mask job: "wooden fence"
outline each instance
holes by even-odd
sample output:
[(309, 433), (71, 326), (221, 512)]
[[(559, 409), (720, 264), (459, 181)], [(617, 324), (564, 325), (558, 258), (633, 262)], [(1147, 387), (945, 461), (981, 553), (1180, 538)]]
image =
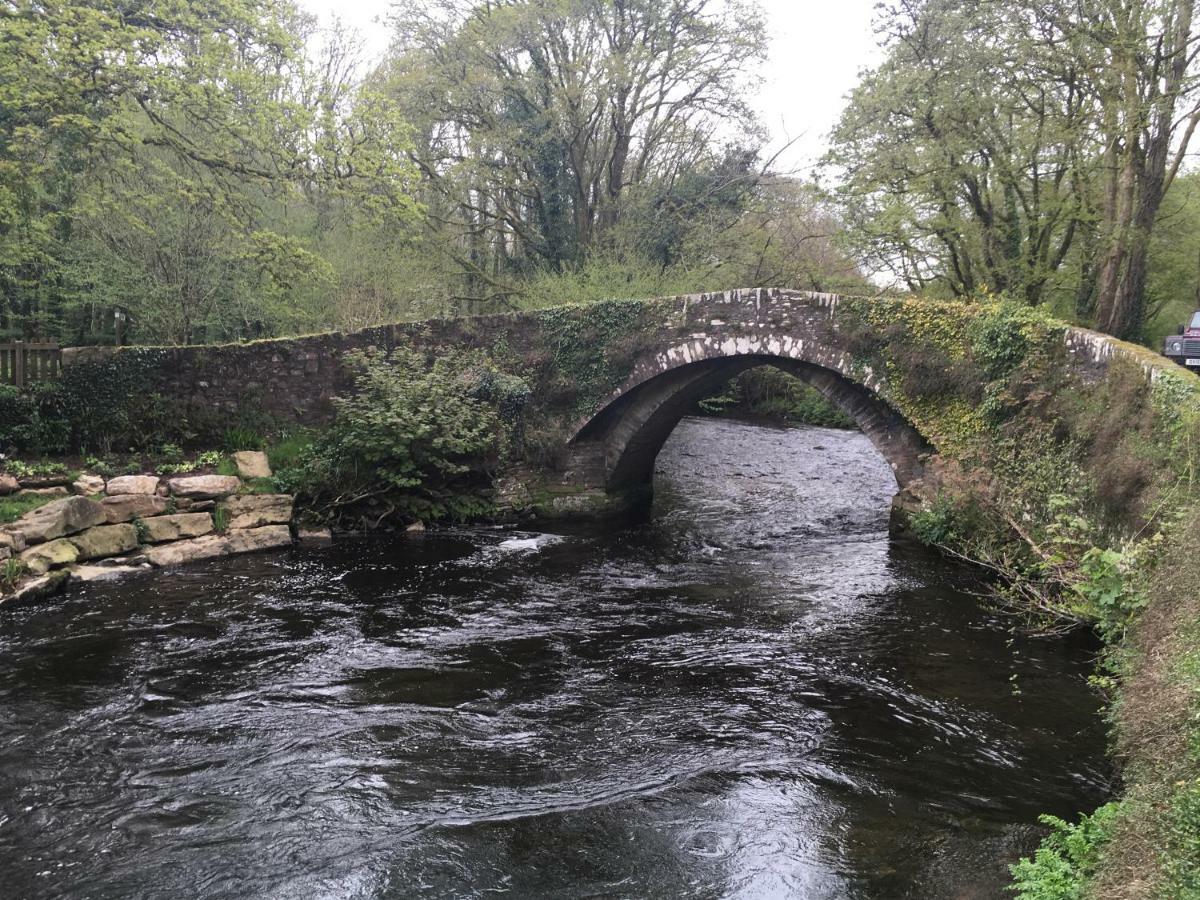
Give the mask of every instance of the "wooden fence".
[(42, 381), (58, 377), (61, 370), (61, 350), (56, 343), (38, 343), (12, 342), (0, 344), (0, 384), (8, 384), (23, 387), (35, 381)]

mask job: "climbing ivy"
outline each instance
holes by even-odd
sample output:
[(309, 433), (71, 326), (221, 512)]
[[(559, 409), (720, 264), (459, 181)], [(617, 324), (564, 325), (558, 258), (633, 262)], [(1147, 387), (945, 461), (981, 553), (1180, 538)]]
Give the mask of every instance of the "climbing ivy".
[(638, 337), (643, 333), (649, 304), (634, 300), (613, 300), (594, 304), (585, 308), (573, 307), (550, 308), (535, 313), (552, 355), (555, 377), (570, 386), (571, 412), (576, 415), (588, 412), (625, 381), (633, 369), (639, 344)]

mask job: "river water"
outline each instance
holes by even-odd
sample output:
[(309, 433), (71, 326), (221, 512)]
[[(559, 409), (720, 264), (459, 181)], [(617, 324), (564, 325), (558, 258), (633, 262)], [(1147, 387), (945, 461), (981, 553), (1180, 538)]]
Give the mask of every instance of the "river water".
[(887, 537), (891, 473), (861, 434), (810, 428), (779, 429), (714, 420), (684, 420), (662, 453), (654, 510), (646, 522), (549, 534), (462, 529), (411, 539), (384, 536), (343, 542), (331, 549), (248, 557), (86, 589), (56, 604), (0, 615), (0, 897), (157, 898), (650, 897), (1001, 898), (1007, 863), (1036, 844), (1038, 813), (1073, 816), (1104, 801), (1107, 775), (1097, 700), (1087, 689), (1088, 648), (1017, 636), (973, 598), (973, 573)]

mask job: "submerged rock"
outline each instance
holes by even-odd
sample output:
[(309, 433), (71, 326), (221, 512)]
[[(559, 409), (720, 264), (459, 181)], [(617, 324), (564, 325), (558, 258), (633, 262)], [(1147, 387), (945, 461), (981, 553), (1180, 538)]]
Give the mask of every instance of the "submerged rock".
[(331, 546), (333, 542), (333, 538), (331, 530), (327, 527), (303, 527), (298, 530), (297, 537), (299, 541), (302, 545), (313, 547), (322, 547)]
[(85, 583), (108, 581), (114, 580), (144, 571), (150, 567), (146, 565), (138, 566), (126, 565), (82, 565), (73, 567), (70, 571), (71, 580), (78, 582)]
[(32, 602), (52, 596), (60, 592), (66, 585), (70, 578), (70, 573), (65, 568), (25, 581), (11, 594), (0, 596), (0, 603), (6, 605)]

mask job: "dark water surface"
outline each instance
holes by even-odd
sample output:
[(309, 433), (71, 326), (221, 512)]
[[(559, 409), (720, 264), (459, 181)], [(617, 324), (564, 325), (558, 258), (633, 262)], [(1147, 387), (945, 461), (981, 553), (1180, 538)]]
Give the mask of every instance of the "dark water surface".
[(1006, 862), (1037, 840), (1036, 814), (1074, 815), (1104, 799), (1103, 737), (1084, 648), (1014, 637), (970, 596), (971, 573), (886, 537), (891, 475), (862, 435), (818, 429), (779, 430), (717, 421), (685, 421), (662, 453), (654, 517), (646, 524), (555, 535), (463, 530), (416, 539), (364, 538), (327, 550), (249, 557), (88, 589), (59, 604), (0, 615), (0, 896), (11, 897), (628, 897), (978, 898), (1002, 896)]

